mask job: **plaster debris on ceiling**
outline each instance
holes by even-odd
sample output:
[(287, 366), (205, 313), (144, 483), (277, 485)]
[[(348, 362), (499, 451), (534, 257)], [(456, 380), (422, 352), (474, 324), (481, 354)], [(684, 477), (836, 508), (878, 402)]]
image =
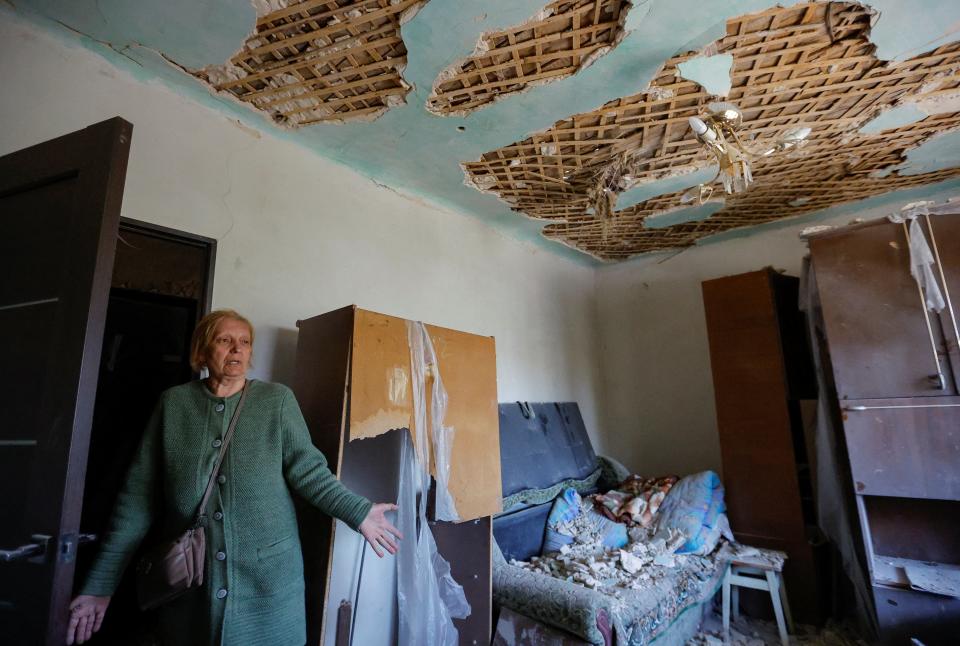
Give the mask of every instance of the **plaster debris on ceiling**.
[[(925, 84), (918, 90), (917, 94), (908, 96), (896, 105), (884, 109), (875, 117), (864, 124), (859, 130), (859, 134), (875, 134), (889, 129), (903, 126), (923, 119), (929, 116), (956, 112), (960, 112), (960, 89), (941, 89), (944, 80), (938, 80), (934, 82)], [(959, 74), (960, 70), (954, 70), (953, 76)], [(946, 79), (949, 85), (950, 78)]]
[(436, 79), (426, 105), (430, 112), (445, 116), (464, 116), (501, 98), (568, 77), (585, 68), (614, 48), (625, 35), (624, 24), (632, 3), (627, 0), (554, 0), (535, 16), (522, 24), (501, 30), (487, 32), (481, 35), (473, 54), (443, 70)]
[(404, 105), (411, 86), (401, 77), (407, 61), (407, 51), (401, 35), (401, 25), (414, 16), (428, 0), (252, 0), (258, 14), (255, 29), (239, 52), (224, 65), (210, 66), (193, 74), (216, 89), (249, 105), (279, 124), (296, 127), (322, 122), (371, 121), (393, 107)]
[[(467, 183), (499, 197), (521, 215), (548, 221), (542, 235), (603, 260), (620, 260), (646, 252), (683, 248), (722, 231), (761, 224), (900, 189), (934, 183), (960, 175), (960, 162), (951, 161), (941, 150), (949, 141), (931, 142), (938, 163), (915, 164), (911, 170), (901, 166), (913, 150), (940, 133), (960, 129), (960, 112), (952, 101), (960, 89), (960, 42), (952, 42), (899, 63), (877, 60), (870, 36), (872, 9), (856, 2), (803, 2), (787, 7), (777, 7), (727, 20), (725, 36), (697, 52), (682, 52), (667, 61), (644, 92), (616, 99), (596, 109), (557, 121), (552, 127), (462, 164)], [(804, 146), (783, 155), (759, 158), (753, 165), (753, 184), (744, 192), (727, 196), (723, 207), (701, 220), (654, 228), (656, 214), (678, 209), (685, 192), (680, 186), (600, 217), (588, 211), (598, 177), (628, 154), (633, 157), (630, 186), (641, 192), (647, 184), (707, 167), (712, 159), (687, 127), (687, 118), (700, 115), (714, 96), (700, 84), (682, 77), (678, 65), (705, 54), (732, 56), (728, 100), (739, 107), (744, 116), (742, 132), (758, 150), (799, 126), (813, 129)], [(909, 102), (924, 112), (923, 118), (885, 129), (881, 135), (860, 134), (860, 127), (886, 109)], [(872, 176), (882, 170), (887, 177)]]
[(706, 219), (723, 208), (725, 204), (723, 199), (708, 201), (698, 206), (680, 206), (648, 215), (642, 222), (643, 226), (647, 229), (661, 229), (690, 222), (698, 222)]
[(943, 132), (926, 139), (923, 143), (906, 151), (903, 161), (896, 165), (884, 169), (875, 176), (888, 177), (894, 172), (901, 176), (914, 176), (937, 171), (947, 170), (960, 165), (960, 129), (949, 132)]
[(729, 54), (717, 54), (712, 56), (701, 56), (688, 59), (677, 64), (678, 73), (681, 78), (697, 83), (709, 94), (724, 97), (728, 95), (731, 89), (731, 70), (733, 63), (733, 56)]

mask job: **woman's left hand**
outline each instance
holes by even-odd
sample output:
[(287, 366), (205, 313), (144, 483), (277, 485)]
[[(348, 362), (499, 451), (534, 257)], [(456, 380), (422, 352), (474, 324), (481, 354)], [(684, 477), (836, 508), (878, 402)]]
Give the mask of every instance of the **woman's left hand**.
[(401, 533), (385, 516), (386, 511), (395, 511), (399, 508), (395, 504), (379, 503), (373, 505), (366, 517), (359, 527), (360, 532), (371, 546), (378, 557), (383, 557), (383, 549), (392, 554), (396, 554), (397, 548), (396, 540), (404, 538)]

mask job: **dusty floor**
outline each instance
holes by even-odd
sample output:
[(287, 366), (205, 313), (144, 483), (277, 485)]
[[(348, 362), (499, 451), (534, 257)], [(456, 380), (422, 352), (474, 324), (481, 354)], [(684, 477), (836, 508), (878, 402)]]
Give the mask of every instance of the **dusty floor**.
[[(818, 632), (814, 626), (796, 625), (796, 634), (790, 635), (790, 646), (798, 645), (811, 646), (867, 646), (867, 642), (860, 639), (850, 626), (830, 623)], [(732, 646), (760, 646), (781, 644), (775, 623), (748, 617), (742, 614), (739, 619), (731, 622), (730, 641), (726, 643)], [(700, 633), (687, 642), (687, 646), (719, 646), (724, 643), (723, 638), (722, 620), (720, 614), (712, 613), (705, 618)]]

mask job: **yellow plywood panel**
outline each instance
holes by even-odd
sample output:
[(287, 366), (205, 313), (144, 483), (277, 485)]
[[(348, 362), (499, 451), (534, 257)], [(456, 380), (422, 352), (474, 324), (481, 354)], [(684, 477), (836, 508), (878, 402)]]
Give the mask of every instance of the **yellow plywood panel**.
[[(501, 507), (500, 458), (496, 382), (495, 345), (493, 338), (427, 325), (437, 356), (440, 372), (449, 400), (445, 425), (455, 428), (451, 459), (450, 490), (461, 519), (467, 520), (496, 513)], [(349, 441), (374, 437), (394, 428), (411, 428), (413, 424), (412, 382), (406, 319), (356, 309), (353, 333)], [(430, 377), (427, 384), (427, 399), (433, 382)]]
[(404, 319), (359, 309), (355, 309), (352, 360), (349, 440), (374, 437), (392, 429), (410, 428), (413, 416), (409, 350), (406, 323)]
[(451, 458), (451, 470), (449, 487), (461, 519), (466, 520), (500, 512), (502, 503), (495, 351), (495, 340), (491, 337), (485, 337), (428, 325), (427, 329), (433, 343), (439, 365), (439, 371), (449, 399), (445, 425), (455, 429)]

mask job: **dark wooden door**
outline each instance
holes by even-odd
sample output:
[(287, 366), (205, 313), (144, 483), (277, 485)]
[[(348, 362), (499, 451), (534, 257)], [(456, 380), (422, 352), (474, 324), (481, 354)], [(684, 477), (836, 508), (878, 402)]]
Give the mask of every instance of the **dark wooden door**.
[[(944, 345), (945, 336), (938, 316), (931, 312), (926, 316), (917, 284), (910, 273), (910, 256), (908, 242), (902, 224), (881, 222), (814, 238), (809, 242), (819, 290), (838, 397), (842, 400), (875, 399), (898, 397), (941, 396), (956, 394), (956, 388)], [(941, 388), (936, 384), (938, 369), (944, 380)]]
[(4, 644), (63, 644), (73, 579), (90, 429), (132, 125), (117, 117), (79, 131), (0, 158), (0, 276), (0, 458), (0, 550), (0, 633)]

